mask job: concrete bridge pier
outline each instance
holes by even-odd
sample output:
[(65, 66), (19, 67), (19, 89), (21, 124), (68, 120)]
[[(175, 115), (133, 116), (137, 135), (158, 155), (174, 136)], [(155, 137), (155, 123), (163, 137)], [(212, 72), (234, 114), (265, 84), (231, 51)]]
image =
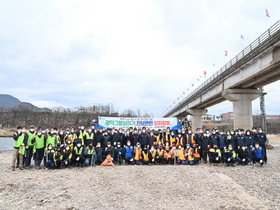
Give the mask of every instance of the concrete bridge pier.
[(249, 129), (251, 130), (253, 126), (252, 105), (252, 100), (253, 100), (259, 97), (263, 94), (261, 90), (255, 89), (227, 89), (222, 92), (222, 96), (228, 100), (232, 102), (233, 102), (234, 128), (235, 129), (243, 128), (245, 130)]
[(192, 132), (195, 132), (196, 128), (202, 128), (202, 115), (206, 113), (207, 113), (207, 109), (188, 109), (187, 111), (191, 116), (192, 114)]

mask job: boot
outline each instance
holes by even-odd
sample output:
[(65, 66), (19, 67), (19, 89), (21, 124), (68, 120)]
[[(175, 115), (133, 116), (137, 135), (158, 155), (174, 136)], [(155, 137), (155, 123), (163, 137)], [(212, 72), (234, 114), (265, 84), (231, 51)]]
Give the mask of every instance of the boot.
[(39, 161), (35, 161), (35, 163), (36, 169), (40, 169), (40, 166)]
[(12, 166), (12, 171), (15, 171), (15, 166)]

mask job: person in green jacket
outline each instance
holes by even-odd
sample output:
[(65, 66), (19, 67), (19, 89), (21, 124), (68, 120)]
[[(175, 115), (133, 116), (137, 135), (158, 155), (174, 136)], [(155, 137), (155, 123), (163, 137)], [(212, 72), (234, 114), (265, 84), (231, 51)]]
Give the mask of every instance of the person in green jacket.
[(35, 163), (36, 169), (41, 169), (41, 167), (40, 167), (44, 154), (44, 150), (46, 138), (45, 135), (42, 134), (42, 128), (40, 127), (38, 127), (36, 137), (35, 135), (35, 140), (34, 147), (36, 148)]
[(51, 145), (54, 147), (56, 147), (59, 142), (58, 141), (58, 136), (56, 135), (56, 131), (54, 127), (52, 127), (48, 135), (47, 134), (46, 145), (52, 144)]
[(23, 170), (23, 158), (24, 154), (20, 154), (19, 151), (21, 146), (22, 147), (24, 146), (24, 142), (27, 141), (27, 135), (24, 134), (26, 133), (22, 133), (22, 127), (20, 126), (17, 127), (17, 132), (13, 135), (14, 143), (14, 149), (12, 163), (12, 170), (15, 171), (15, 163), (18, 157), (19, 157), (19, 161), (18, 161), (20, 171), (21, 170)]
[(35, 138), (36, 134), (34, 125), (31, 125), (29, 131), (27, 132), (28, 138), (26, 143), (25, 144), (26, 148), (25, 161), (25, 168), (28, 169), (30, 168), (31, 160), (31, 159), (33, 155), (33, 147), (35, 142)]

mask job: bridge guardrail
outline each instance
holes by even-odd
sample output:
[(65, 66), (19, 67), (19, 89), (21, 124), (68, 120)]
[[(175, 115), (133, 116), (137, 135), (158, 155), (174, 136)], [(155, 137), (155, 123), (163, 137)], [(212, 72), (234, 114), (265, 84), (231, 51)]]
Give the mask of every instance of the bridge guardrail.
[(232, 72), (228, 72), (228, 70), (247, 56), (251, 54), (256, 50), (258, 49), (258, 47), (266, 43), (268, 40), (279, 32), (280, 32), (280, 20), (279, 20), (261, 35), (234, 57), (227, 63), (199, 86), (182, 100), (182, 102), (176, 105), (164, 115), (164, 116), (170, 113), (175, 109), (182, 106), (182, 103), (193, 97), (193, 96), (207, 87), (213, 81), (226, 72), (226, 73), (230, 73)]

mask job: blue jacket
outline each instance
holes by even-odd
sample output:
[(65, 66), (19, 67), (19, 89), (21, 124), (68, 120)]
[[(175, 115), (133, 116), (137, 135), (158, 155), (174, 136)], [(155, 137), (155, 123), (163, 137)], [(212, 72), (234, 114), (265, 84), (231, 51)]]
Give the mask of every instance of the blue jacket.
[(141, 140), (140, 141), (141, 145), (148, 145), (149, 143), (149, 136), (145, 133), (141, 133), (140, 138)]
[(215, 145), (217, 145), (219, 148), (219, 136), (216, 134), (212, 134), (209, 136), (210, 140), (210, 144), (211, 148)]
[(265, 142), (267, 141), (267, 138), (265, 133), (256, 133), (254, 137), (254, 142), (258, 142), (260, 146), (265, 146)]
[(249, 147), (252, 145), (253, 145), (253, 136), (251, 135), (247, 135), (243, 136), (245, 137), (246, 146)]
[(258, 158), (262, 158), (263, 156), (263, 150), (261, 146), (260, 145), (258, 149), (255, 148), (257, 147), (254, 147), (254, 151), (252, 151), (254, 157)]
[(247, 146), (246, 143), (244, 135), (237, 135), (235, 136), (235, 140), (238, 148), (239, 145), (240, 147), (245, 146)]
[(133, 158), (133, 146), (125, 146), (125, 157)]
[(229, 146), (227, 144), (227, 140), (226, 135), (222, 134), (224, 135), (220, 135), (219, 138), (220, 142), (219, 140), (220, 145), (219, 148), (222, 149), (224, 149), (222, 148)]
[(182, 128), (182, 122), (180, 122), (178, 121), (176, 125), (172, 127), (171, 126), (171, 130), (181, 130)]

